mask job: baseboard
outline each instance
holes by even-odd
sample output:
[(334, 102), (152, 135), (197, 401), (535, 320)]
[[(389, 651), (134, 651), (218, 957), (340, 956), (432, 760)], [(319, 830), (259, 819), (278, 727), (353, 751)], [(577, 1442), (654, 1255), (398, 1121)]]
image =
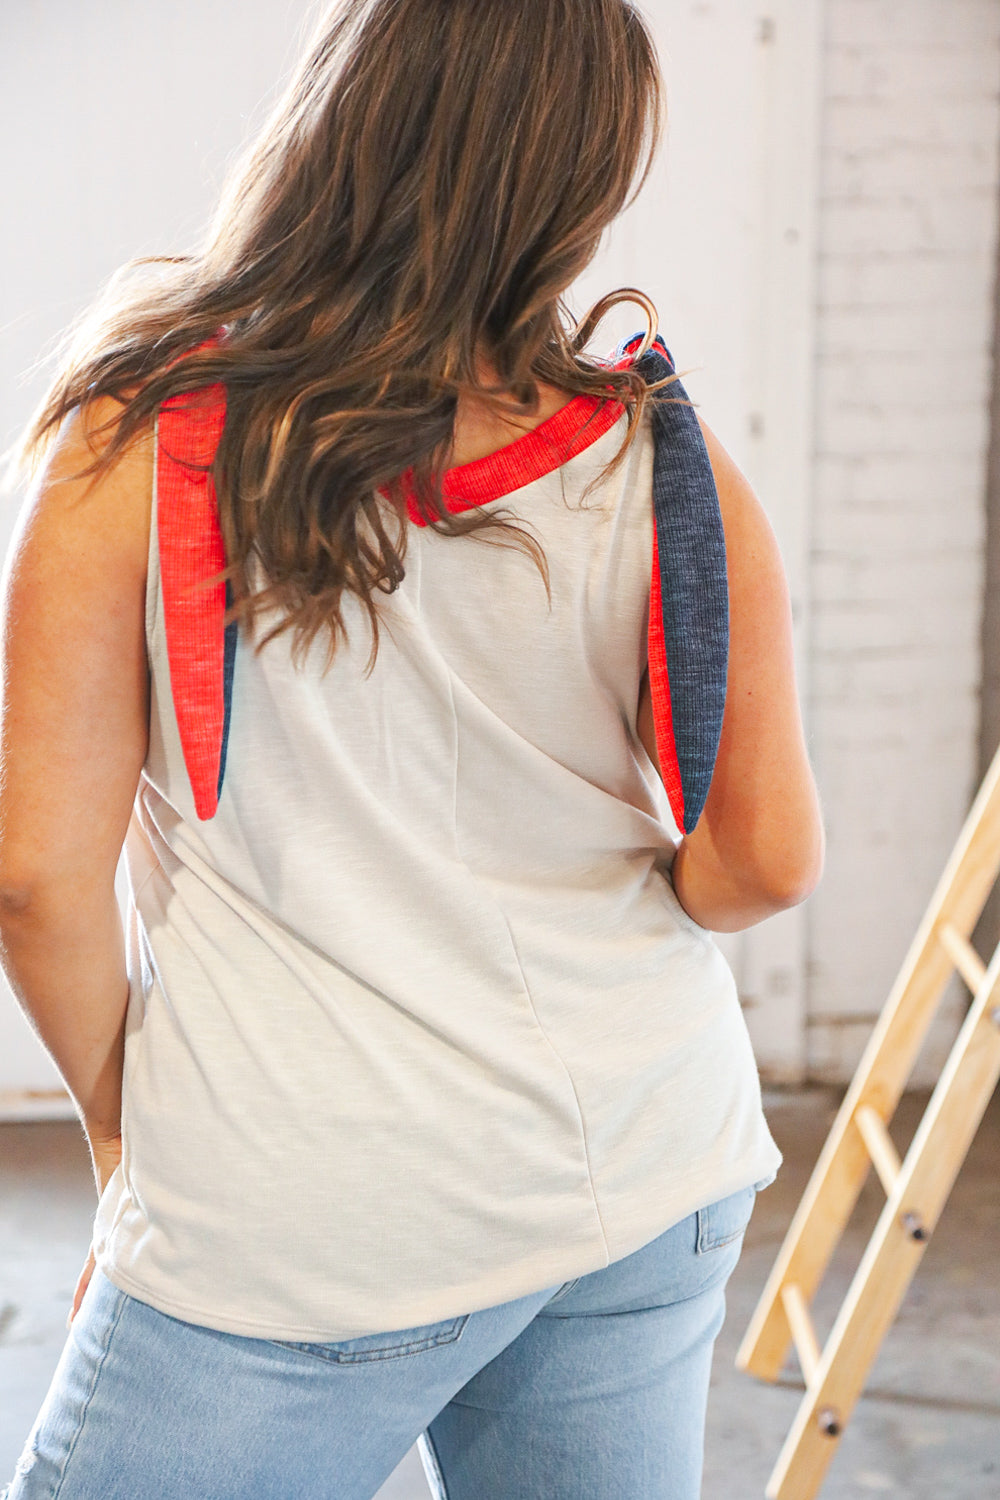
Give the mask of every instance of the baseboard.
[(0, 1090), (0, 1123), (10, 1123), (53, 1120), (78, 1120), (79, 1116), (71, 1099), (65, 1089), (50, 1089)]

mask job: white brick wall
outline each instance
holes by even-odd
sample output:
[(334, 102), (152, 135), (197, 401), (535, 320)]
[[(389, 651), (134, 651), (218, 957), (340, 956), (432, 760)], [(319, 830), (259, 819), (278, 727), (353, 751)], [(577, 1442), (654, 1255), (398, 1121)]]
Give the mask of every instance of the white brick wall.
[[(811, 584), (810, 741), (828, 827), (828, 860), (824, 881), (809, 903), (809, 1069), (814, 1078), (849, 1079), (967, 811), (976, 781), (986, 461), (998, 204), (1000, 117), (1000, 0), (827, 0), (821, 174), (819, 300)], [(955, 985), (917, 1076), (935, 1077), (964, 1000)]]

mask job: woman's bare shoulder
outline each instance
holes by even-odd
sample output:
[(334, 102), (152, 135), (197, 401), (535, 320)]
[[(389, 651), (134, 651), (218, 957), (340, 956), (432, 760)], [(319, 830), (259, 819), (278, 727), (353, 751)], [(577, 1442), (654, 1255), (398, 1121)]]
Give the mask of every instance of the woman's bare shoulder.
[(94, 871), (115, 869), (146, 751), (148, 728), (148, 672), (145, 632), (146, 561), (151, 508), (152, 448), (150, 433), (139, 433), (116, 462), (96, 474), (82, 473), (110, 440), (118, 404), (94, 402), (88, 411), (68, 415), (32, 484), (7, 557), (0, 600), (0, 644), (5, 662), (0, 689), (0, 728), (6, 774), (0, 795), (4, 836), (0, 853), (0, 886), (20, 900), (32, 892), (96, 878)]
[(23, 525), (57, 526), (83, 546), (99, 543), (110, 573), (145, 575), (152, 502), (155, 439), (152, 420), (142, 425), (108, 466), (96, 472), (86, 472), (107, 452), (121, 420), (122, 403), (112, 398), (100, 398), (66, 416), (34, 479), (24, 508)]

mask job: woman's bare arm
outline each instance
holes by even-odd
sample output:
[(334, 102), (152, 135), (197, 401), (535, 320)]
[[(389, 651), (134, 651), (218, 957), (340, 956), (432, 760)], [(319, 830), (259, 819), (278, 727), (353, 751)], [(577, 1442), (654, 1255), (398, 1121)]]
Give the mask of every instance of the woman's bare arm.
[[(726, 538), (730, 612), (730, 645), (727, 696), (718, 754), (708, 798), (696, 829), (678, 847), (672, 869), (674, 889), (683, 906), (697, 923), (715, 931), (738, 931), (803, 900), (814, 890), (823, 869), (825, 838), (818, 796), (807, 753), (795, 680), (790, 599), (780, 553), (770, 522), (747, 480), (704, 421), (699, 418), (716, 481)], [(648, 675), (644, 679), (639, 708), (639, 738), (658, 767)]]
[[(144, 434), (105, 476), (59, 482), (91, 461), (83, 421), (77, 413), (68, 419), (21, 515), (4, 574), (2, 609), (2, 688), (0, 692), (0, 947), (4, 968), (19, 1003), (65, 1080), (90, 1140), (114, 1136), (120, 1128), (122, 1054), (128, 989), (114, 878), (147, 745), (148, 691), (144, 628), (145, 581), (152, 479), (152, 440)], [(87, 414), (90, 431), (120, 410), (115, 402), (100, 402)]]

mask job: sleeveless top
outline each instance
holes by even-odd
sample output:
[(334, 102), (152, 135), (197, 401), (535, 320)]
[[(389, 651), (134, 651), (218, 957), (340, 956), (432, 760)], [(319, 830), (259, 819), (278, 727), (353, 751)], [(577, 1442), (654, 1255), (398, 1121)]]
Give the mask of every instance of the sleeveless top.
[[(225, 591), (191, 587), (222, 567), (211, 483), (183, 463), (211, 460), (225, 410), (172, 397), (159, 416), (146, 623), (151, 687), (150, 746), (126, 843), (130, 885), (122, 1159), (97, 1204), (95, 1262), (115, 1285), (170, 1315), (236, 1335), (329, 1341), (421, 1325), (500, 1303), (607, 1266), (726, 1193), (771, 1181), (781, 1160), (762, 1114), (758, 1077), (732, 974), (714, 941), (679, 905), (668, 874), (679, 832), (695, 823), (711, 777), (725, 688), (725, 577), (717, 494), (692, 408), (654, 399), (624, 465), (580, 499), (624, 438), (623, 409), (583, 396), (505, 449), (446, 475), (448, 506), (486, 505), (531, 528), (549, 560), (551, 606), (535, 562), (522, 551), (434, 531), (412, 507), (403, 584), (380, 601), (381, 645), (369, 676), (370, 626), (356, 599), (344, 604), (348, 636), (327, 672), (322, 642), (296, 667), (287, 634), (256, 652), (238, 629), (222, 627)], [(638, 739), (635, 713), (649, 662), (663, 783)], [(651, 380), (673, 369), (663, 342), (643, 358)], [(626, 362), (639, 336), (615, 351)]]

